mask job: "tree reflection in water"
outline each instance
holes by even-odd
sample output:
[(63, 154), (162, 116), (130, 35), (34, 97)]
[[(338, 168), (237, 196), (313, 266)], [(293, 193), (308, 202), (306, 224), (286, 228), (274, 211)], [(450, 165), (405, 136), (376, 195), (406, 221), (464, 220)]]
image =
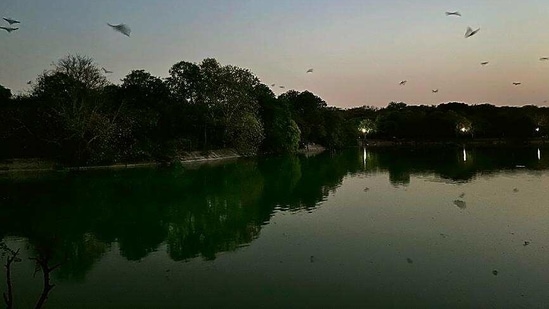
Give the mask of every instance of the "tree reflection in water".
[(537, 158), (537, 149), (467, 149), (468, 162), (462, 162), (462, 148), (418, 149), (368, 149), (366, 159), (363, 149), (354, 149), (332, 155), (326, 153), (310, 157), (300, 156), (287, 156), (246, 159), (197, 167), (181, 166), (165, 169), (144, 169), (71, 173), (62, 172), (38, 175), (4, 175), (0, 182), (0, 235), (24, 237), (39, 257), (39, 252), (47, 252), (48, 265), (61, 265), (54, 275), (59, 280), (82, 281), (86, 274), (116, 242), (122, 256), (129, 260), (140, 260), (165, 245), (172, 260), (181, 261), (199, 257), (209, 260), (215, 259), (217, 253), (234, 250), (251, 242), (259, 236), (262, 226), (268, 222), (274, 211), (314, 210), (328, 195), (340, 186), (345, 176), (387, 172), (392, 185), (408, 185), (411, 175), (434, 174), (444, 180), (455, 182), (467, 182), (480, 173), (485, 174), (512, 168), (519, 162), (530, 170), (545, 169), (549, 164), (545, 157)]

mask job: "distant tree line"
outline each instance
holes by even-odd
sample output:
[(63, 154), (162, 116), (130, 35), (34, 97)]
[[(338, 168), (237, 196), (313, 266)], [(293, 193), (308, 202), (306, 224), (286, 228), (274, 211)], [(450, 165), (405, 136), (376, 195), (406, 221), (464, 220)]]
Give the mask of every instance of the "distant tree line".
[(488, 104), (469, 106), (463, 103), (450, 103), (437, 106), (409, 106), (403, 103), (391, 103), (385, 108), (363, 107), (348, 109), (330, 107), (319, 97), (308, 91), (299, 92), (292, 90), (277, 96), (249, 70), (229, 65), (222, 66), (214, 59), (208, 58), (199, 63), (181, 61), (170, 67), (168, 78), (162, 79), (142, 70), (134, 70), (124, 77), (120, 85), (109, 83), (100, 69), (91, 58), (79, 55), (70, 55), (61, 59), (38, 77), (28, 94), (13, 96), (10, 90), (0, 85), (0, 158), (35, 157), (53, 159), (66, 164), (101, 164), (155, 160), (160, 161), (174, 160), (182, 151), (207, 150), (230, 147), (246, 155), (261, 153), (291, 153), (308, 144), (315, 143), (330, 149), (335, 149), (357, 145), (357, 140), (363, 138), (447, 139), (467, 136), (478, 137), (528, 138), (547, 133), (549, 109), (532, 106), (518, 108), (493, 106)]
[(453, 102), (441, 104), (437, 106), (409, 106), (402, 102), (398, 103), (392, 102), (385, 108), (380, 109), (364, 107), (351, 109), (346, 111), (348, 119), (355, 119), (363, 136), (371, 138), (394, 139), (433, 140), (446, 140), (456, 138), (482, 138), (517, 139), (524, 140), (534, 138), (540, 138), (546, 136), (549, 128), (549, 108), (530, 105), (519, 107), (499, 107), (489, 104), (468, 105), (464, 103)]

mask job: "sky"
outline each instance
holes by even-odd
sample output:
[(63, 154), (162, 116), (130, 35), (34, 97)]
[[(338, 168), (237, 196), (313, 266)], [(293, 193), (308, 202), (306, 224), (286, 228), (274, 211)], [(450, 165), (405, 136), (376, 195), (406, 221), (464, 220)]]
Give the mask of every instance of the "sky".
[[(21, 20), (20, 29), (11, 33), (0, 30), (0, 84), (17, 93), (28, 91), (27, 81), (33, 81), (55, 61), (69, 54), (79, 54), (92, 57), (99, 65), (115, 72), (107, 77), (116, 84), (132, 70), (143, 69), (160, 78), (167, 77), (169, 68), (179, 61), (199, 62), (205, 58), (214, 57), (221, 63), (250, 69), (264, 84), (277, 84), (273, 90), (277, 95), (289, 89), (312, 91), (332, 106), (349, 107), (368, 105), (382, 107), (393, 101), (429, 105), (453, 101), (475, 104), (484, 103), (519, 106), (529, 104), (544, 106), (549, 105), (549, 61), (540, 61), (539, 57), (549, 57), (549, 0), (414, 0), (102, 0), (1, 0), (0, 16)], [(132, 28), (131, 37), (126, 37), (107, 26), (107, 22), (114, 24), (125, 23)], [(463, 37), (467, 26), (481, 30), (470, 38)], [(460, 11), (463, 17), (445, 16), (444, 11)], [(398, 85), (401, 80), (408, 80), (405, 86)], [(306, 74), (308, 68), (315, 68), (313, 73)], [(481, 61), (489, 61), (489, 65), (481, 66)], [(519, 86), (512, 86), (514, 81), (523, 83)], [(1, 26), (10, 26), (1, 20)]]

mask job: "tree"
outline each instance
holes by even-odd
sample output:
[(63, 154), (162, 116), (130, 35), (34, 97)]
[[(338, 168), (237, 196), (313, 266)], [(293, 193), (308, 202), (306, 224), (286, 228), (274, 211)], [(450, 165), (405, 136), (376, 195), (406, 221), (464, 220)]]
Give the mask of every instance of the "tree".
[(166, 79), (172, 98), (178, 104), (177, 113), (187, 112), (187, 125), (182, 125), (175, 122), (175, 130), (180, 132), (185, 131), (195, 132), (200, 131), (202, 135), (203, 148), (208, 148), (209, 143), (208, 134), (216, 124), (216, 118), (214, 105), (219, 99), (218, 82), (218, 78), (221, 68), (220, 64), (215, 59), (209, 58), (203, 60), (201, 64), (197, 64), (183, 61), (174, 64), (169, 71), (170, 76)]
[(326, 135), (326, 130), (324, 124), (324, 120), (322, 110), (327, 107), (327, 103), (319, 97), (308, 91), (301, 92), (301, 93), (291, 90), (279, 96), (280, 101), (281, 100), (287, 101), (290, 107), (292, 118), (297, 124), (301, 132), (301, 139), (302, 143), (307, 143), (312, 142), (321, 144)]
[(259, 113), (265, 129), (265, 138), (261, 147), (263, 152), (274, 153), (292, 153), (298, 150), (301, 132), (296, 122), (292, 119), (288, 100), (277, 99), (268, 86), (261, 84), (255, 87), (255, 97), (259, 105)]
[(0, 85), (0, 103), (3, 103), (8, 102), (12, 95), (10, 89), (3, 87), (5, 86)]
[(330, 149), (339, 149), (344, 147), (350, 144), (349, 140), (356, 140), (356, 132), (357, 131), (353, 130), (350, 139), (348, 138), (346, 130), (345, 120), (340, 110), (334, 107), (332, 107), (323, 109), (323, 120), (325, 128), (326, 133), (322, 141), (323, 145)]
[(364, 119), (359, 123), (358, 128), (359, 132), (365, 136), (372, 134), (374, 134), (377, 130), (377, 126), (374, 120), (370, 119), (366, 118), (368, 119)]
[(224, 143), (228, 144), (232, 141), (228, 133), (236, 128), (245, 130), (245, 128), (240, 126), (241, 121), (260, 124), (257, 128), (261, 128), (261, 138), (260, 143), (263, 138), (263, 128), (261, 121), (258, 117), (258, 103), (254, 96), (254, 89), (259, 83), (259, 79), (248, 70), (229, 65), (221, 68), (220, 75), (218, 78), (219, 83), (218, 94), (218, 98), (213, 107), (219, 112), (218, 117), (224, 130)]
[(228, 126), (227, 136), (234, 148), (240, 153), (246, 155), (252, 155), (256, 154), (264, 138), (264, 130), (261, 121), (253, 113), (245, 113), (233, 120), (230, 126)]
[(169, 71), (170, 76), (166, 80), (167, 84), (172, 95), (176, 102), (183, 103), (188, 102), (192, 104), (200, 103), (201, 98), (199, 96), (201, 92), (201, 84), (202, 80), (201, 71), (201, 67), (197, 64), (184, 61), (180, 61), (172, 66)]
[[(231, 137), (235, 136), (235, 130), (241, 127), (241, 121), (248, 121), (250, 117), (258, 117), (258, 104), (254, 94), (254, 89), (259, 83), (259, 79), (248, 70), (229, 65), (223, 67), (214, 58), (206, 58), (199, 64), (180, 62), (170, 68), (170, 76), (167, 81), (173, 98), (182, 105), (189, 106), (188, 110), (194, 115), (192, 120), (195, 128), (200, 125), (203, 132), (203, 144), (205, 148), (215, 145), (221, 147), (232, 144)], [(261, 124), (259, 127), (263, 128), (260, 118), (255, 120)]]
[(161, 156), (161, 145), (167, 142), (170, 137), (170, 126), (167, 122), (169, 121), (167, 115), (170, 111), (169, 96), (170, 92), (166, 84), (160, 79), (143, 70), (133, 70), (123, 79), (120, 88), (120, 100), (123, 105), (123, 112), (121, 116), (125, 123), (131, 129), (131, 134), (126, 142), (127, 156), (135, 160)]
[(43, 103), (44, 108), (40, 109), (44, 120), (43, 126), (48, 129), (36, 133), (41, 139), (56, 144), (59, 148), (61, 158), (72, 163), (84, 163), (90, 161), (96, 162), (115, 159), (105, 156), (116, 151), (113, 141), (117, 120), (120, 110), (120, 104), (116, 107), (105, 105), (106, 101), (103, 91), (108, 82), (92, 59), (88, 57), (77, 55), (69, 55), (55, 63), (53, 70), (44, 72), (38, 79), (38, 83), (33, 90), (32, 95)]

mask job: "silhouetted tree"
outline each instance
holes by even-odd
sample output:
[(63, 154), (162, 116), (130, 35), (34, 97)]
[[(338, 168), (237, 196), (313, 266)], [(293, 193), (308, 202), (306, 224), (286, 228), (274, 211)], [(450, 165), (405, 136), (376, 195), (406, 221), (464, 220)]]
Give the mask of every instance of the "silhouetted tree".
[(255, 87), (255, 96), (259, 105), (259, 113), (264, 124), (265, 136), (262, 146), (262, 151), (270, 153), (291, 153), (297, 151), (299, 145), (300, 135), (300, 130), (297, 124), (292, 119), (288, 101), (284, 100), (278, 100), (270, 88), (263, 84), (261, 84)]
[(98, 162), (114, 159), (107, 156), (112, 152), (113, 141), (118, 135), (116, 121), (119, 115), (120, 107), (105, 106), (106, 101), (103, 93), (104, 87), (108, 85), (107, 81), (91, 58), (78, 55), (70, 55), (56, 62), (53, 70), (44, 72), (39, 78), (32, 95), (45, 107), (41, 109), (45, 130), (35, 133), (42, 139), (58, 146), (61, 158), (72, 163)]
[(0, 86), (0, 141), (4, 147), (0, 147), (0, 158), (27, 157), (49, 158), (68, 164), (92, 164), (149, 160), (168, 161), (176, 158), (184, 151), (232, 147), (245, 154), (295, 152), (299, 146), (315, 143), (334, 149), (357, 145), (358, 139), (363, 138), (411, 141), (460, 141), (466, 138), (486, 138), (511, 139), (519, 142), (531, 138), (546, 138), (549, 131), (549, 108), (530, 105), (519, 107), (499, 107), (489, 104), (468, 105), (460, 102), (448, 102), (437, 106), (409, 105), (403, 102), (391, 102), (384, 108), (365, 106), (347, 109), (328, 107), (324, 100), (311, 92), (290, 90), (278, 97), (249, 70), (230, 65), (221, 65), (216, 59), (207, 58), (198, 63), (182, 61), (171, 66), (167, 79), (163, 80), (143, 70), (132, 70), (119, 85), (110, 84), (91, 58), (79, 55), (68, 55), (54, 64), (52, 68), (39, 76), (30, 93), (12, 97), (10, 89)]
[(170, 106), (169, 89), (165, 83), (160, 79), (143, 70), (133, 70), (122, 81), (118, 100), (122, 101), (123, 111), (121, 116), (125, 126), (130, 128), (130, 136), (128, 136), (124, 146), (120, 145), (125, 149), (127, 159), (160, 158), (166, 149), (162, 148), (170, 137), (170, 126), (167, 114), (171, 113)]
[(0, 85), (0, 104), (2, 104), (8, 102), (12, 95), (11, 90), (7, 88), (3, 87), (5, 86)]
[(296, 122), (301, 132), (301, 142), (306, 144), (311, 142), (320, 144), (326, 136), (326, 130), (325, 128), (322, 110), (327, 107), (327, 104), (319, 97), (308, 91), (305, 91), (300, 93), (294, 90), (291, 90), (279, 96), (279, 100), (286, 101), (290, 108), (293, 120)]

